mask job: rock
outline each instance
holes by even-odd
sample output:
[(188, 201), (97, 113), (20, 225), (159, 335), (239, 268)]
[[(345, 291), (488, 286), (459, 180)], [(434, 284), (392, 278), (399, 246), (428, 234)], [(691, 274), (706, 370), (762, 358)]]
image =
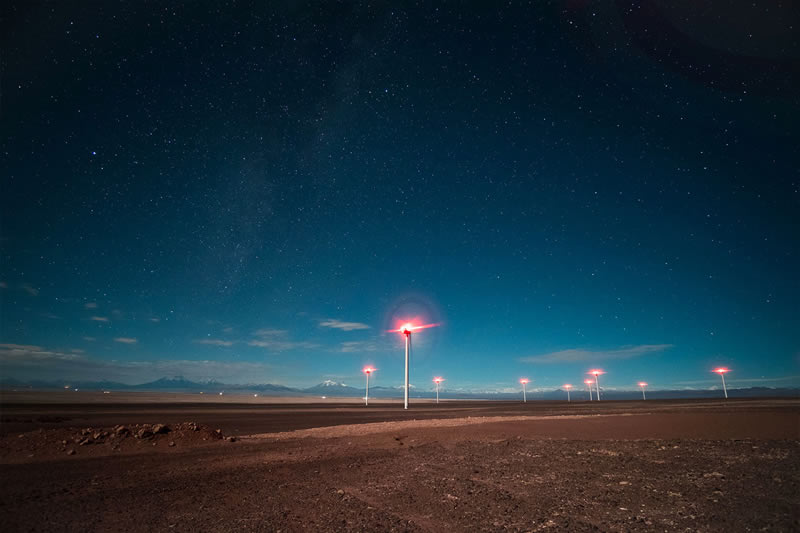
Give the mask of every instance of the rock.
[(165, 434), (171, 431), (171, 429), (168, 425), (164, 424), (155, 424), (152, 429), (153, 434)]
[(83, 446), (91, 444), (93, 441), (89, 437), (85, 437), (78, 442), (79, 445)]
[(73, 449), (68, 449), (66, 453), (71, 456), (76, 454), (75, 450)]
[(61, 441), (62, 445), (66, 445), (68, 442), (67, 440), (63, 440)]
[(136, 434), (136, 438), (143, 439), (147, 439), (152, 437), (153, 433), (150, 429), (146, 428), (140, 428)]
[(337, 494), (342, 495), (344, 494), (344, 490), (340, 489), (339, 488), (336, 492)]
[(237, 441), (237, 438), (233, 436), (231, 436), (226, 439), (228, 442), (232, 442), (232, 443)]
[(176, 445), (174, 441), (170, 441), (169, 443), (169, 447), (175, 447), (175, 445)]
[(117, 436), (124, 436), (130, 434), (130, 430), (125, 426), (123, 425), (118, 425), (114, 427), (114, 434)]

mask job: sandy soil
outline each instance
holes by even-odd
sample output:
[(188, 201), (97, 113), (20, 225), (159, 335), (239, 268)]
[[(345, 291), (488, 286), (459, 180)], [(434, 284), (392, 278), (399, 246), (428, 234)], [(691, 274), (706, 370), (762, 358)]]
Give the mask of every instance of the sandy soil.
[[(647, 406), (626, 402), (604, 405), (562, 406), (450, 405), (424, 420), (374, 421), (368, 412), (306, 405), (277, 410), (277, 420), (252, 425), (265, 429), (232, 441), (219, 438), (212, 423), (218, 415), (204, 406), (176, 411), (143, 408), (106, 413), (94, 420), (122, 413), (171, 426), (154, 435), (100, 438), (90, 444), (76, 445), (74, 439), (114, 432), (114, 427), (70, 427), (69, 421), (37, 422), (35, 418), (54, 415), (21, 406), (3, 407), (4, 418), (31, 416), (22, 433), (6, 431), (0, 442), (0, 525), (3, 531), (139, 531), (143, 530), (300, 531), (521, 531), (552, 530), (587, 531), (798, 531), (800, 522), (800, 401), (758, 401), (731, 402), (654, 402)], [(297, 418), (350, 422), (309, 428), (280, 424), (287, 409)], [(272, 411), (242, 411), (219, 406), (227, 416), (269, 418)], [(167, 413), (199, 422), (191, 427), (159, 417)], [(66, 406), (90, 418), (93, 407)], [(375, 407), (387, 419), (394, 413), (389, 407)]]

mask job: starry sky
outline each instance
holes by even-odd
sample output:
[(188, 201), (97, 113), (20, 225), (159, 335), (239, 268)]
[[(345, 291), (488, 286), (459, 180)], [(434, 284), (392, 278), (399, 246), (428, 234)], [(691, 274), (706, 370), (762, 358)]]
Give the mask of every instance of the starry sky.
[(720, 1), (590, 2), (575, 1), (411, 4), (330, 2), (3, 3), (0, 190), (0, 362), (3, 376), (21, 379), (108, 379), (132, 384), (173, 375), (235, 383), (273, 383), (307, 387), (328, 378), (360, 387), (363, 365), (375, 365), (374, 384), (392, 387), (402, 383), (402, 337), (388, 331), (407, 318), (440, 325), (414, 334), (412, 384), (431, 389), (433, 375), (444, 375), (449, 390), (517, 390), (519, 377), (531, 378), (531, 389), (581, 383), (590, 368), (603, 368), (606, 387), (632, 390), (641, 379), (655, 388), (703, 388), (718, 385), (712, 367), (729, 365), (732, 386), (800, 386), (800, 174), (800, 50), (797, 15), (787, 3), (763, 2), (735, 7)]

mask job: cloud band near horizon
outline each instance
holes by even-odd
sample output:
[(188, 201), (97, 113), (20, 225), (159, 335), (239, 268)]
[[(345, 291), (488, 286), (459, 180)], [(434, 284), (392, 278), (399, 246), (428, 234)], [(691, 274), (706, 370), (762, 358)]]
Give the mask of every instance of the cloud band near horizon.
[(629, 359), (662, 352), (672, 347), (672, 344), (648, 344), (642, 345), (628, 346), (616, 349), (604, 350), (569, 349), (538, 355), (523, 357), (518, 360), (521, 362), (539, 364), (553, 364), (595, 362), (600, 362), (614, 360)]

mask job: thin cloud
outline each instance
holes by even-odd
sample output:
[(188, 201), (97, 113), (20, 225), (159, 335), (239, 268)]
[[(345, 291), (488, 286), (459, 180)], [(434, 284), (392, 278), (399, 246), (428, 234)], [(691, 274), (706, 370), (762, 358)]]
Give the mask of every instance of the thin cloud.
[(111, 321), (108, 317), (98, 316), (90, 316), (89, 320), (98, 322), (102, 322), (106, 323)]
[(94, 302), (88, 302), (84, 304), (84, 308), (89, 309), (96, 309), (98, 306), (98, 304)]
[(674, 346), (670, 344), (659, 344), (657, 345), (641, 345), (625, 347), (611, 350), (598, 350), (572, 349), (564, 350), (538, 355), (520, 358), (519, 361), (528, 363), (543, 364), (594, 362), (613, 360), (629, 359), (662, 352)]
[(379, 349), (376, 343), (372, 341), (351, 341), (349, 342), (344, 342), (340, 344), (340, 352), (345, 353), (376, 352)]
[(194, 343), (207, 345), (222, 346), (228, 347), (233, 345), (236, 341), (232, 341), (217, 339), (199, 339), (193, 341)]
[(153, 318), (149, 318), (149, 322), (150, 321), (154, 323), (158, 323), (160, 322), (160, 318), (156, 317), (151, 317)]
[[(786, 382), (793, 383), (793, 382), (800, 383), (800, 376), (796, 375), (770, 378), (734, 378), (729, 375), (726, 379), (726, 383), (730, 384), (737, 383), (782, 383)], [(718, 376), (715, 376), (708, 379), (700, 380), (679, 381), (673, 383), (676, 385), (688, 386), (695, 385), (717, 384), (720, 381)]]
[(118, 337), (113, 339), (116, 342), (126, 344), (135, 344), (139, 341), (135, 338), (123, 337)]
[(286, 330), (269, 328), (261, 328), (252, 333), (257, 337), (280, 337), (284, 336), (288, 333)]
[(33, 345), (0, 344), (0, 362), (7, 363), (21, 363), (28, 364), (45, 361), (74, 361), (84, 359), (82, 355), (78, 353), (70, 353), (63, 351), (45, 349), (41, 347)]
[(212, 379), (231, 383), (280, 382), (273, 366), (265, 363), (229, 362), (202, 360), (181, 360), (159, 359), (151, 361), (136, 361), (130, 362), (112, 361), (60, 350), (53, 350), (31, 345), (0, 344), (0, 360), (5, 376), (13, 377), (17, 379), (36, 379), (61, 381), (70, 380), (110, 380), (128, 383), (141, 383), (167, 376), (181, 375), (192, 381)]
[(29, 284), (21, 284), (20, 288), (32, 296), (38, 296), (39, 292), (40, 291)]
[(262, 340), (253, 340), (248, 342), (248, 345), (267, 349), (276, 352), (287, 351), (301, 349), (313, 349), (321, 347), (318, 344), (306, 341), (295, 341), (281, 340), (266, 339)]
[(347, 331), (370, 329), (370, 326), (366, 324), (357, 322), (349, 322), (343, 321), (336, 319), (327, 319), (319, 322), (319, 326)]
[(94, 337), (89, 336), (86, 336), (82, 337), (85, 341), (92, 342), (96, 341), (96, 338)]
[(8, 286), (6, 282), (4, 282), (0, 281), (0, 289), (4, 289), (8, 288)]

